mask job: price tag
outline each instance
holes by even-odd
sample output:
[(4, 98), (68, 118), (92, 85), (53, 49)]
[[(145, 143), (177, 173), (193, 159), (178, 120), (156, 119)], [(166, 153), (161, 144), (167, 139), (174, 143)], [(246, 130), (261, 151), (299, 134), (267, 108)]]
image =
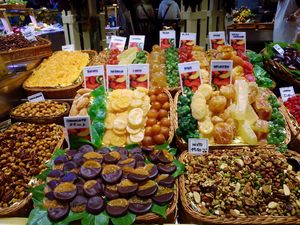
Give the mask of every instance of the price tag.
[(0, 131), (2, 131), (6, 129), (10, 126), (11, 126), (12, 122), (11, 124), (11, 119), (8, 119), (0, 123)]
[(75, 136), (84, 138), (90, 141), (91, 141), (91, 135), (90, 126), (91, 128), (90, 121), (90, 117), (88, 116), (75, 116), (73, 117), (64, 117), (64, 124), (66, 129), (67, 139), (69, 145), (70, 147), (70, 136), (73, 135)]
[(37, 26), (37, 22), (35, 16), (31, 15), (29, 15), (31, 21), (34, 26)]
[(118, 89), (124, 89), (128, 88), (127, 71), (127, 66), (123, 65), (107, 65), (106, 68), (106, 73), (107, 77), (106, 81), (107, 85), (107, 91), (110, 91)]
[(192, 89), (194, 91), (196, 91), (202, 82), (202, 79), (200, 71), (200, 63), (197, 61), (192, 61), (194, 62), (180, 63), (178, 64), (178, 68), (180, 76), (180, 83), (182, 92), (183, 94), (183, 89), (184, 87), (188, 87)]
[(75, 47), (74, 44), (69, 44), (71, 45), (63, 45), (62, 48), (63, 51), (75, 51)]
[(183, 46), (187, 46), (190, 47), (195, 45), (196, 41), (196, 33), (189, 33), (181, 32), (180, 34), (180, 38), (179, 47)]
[(45, 101), (45, 99), (42, 92), (40, 92), (33, 95), (27, 97), (29, 98), (27, 98), (29, 102), (34, 102)]
[(223, 31), (219, 31), (221, 32), (209, 32), (209, 37), (210, 49), (216, 49), (220, 46), (224, 46), (225, 44), (225, 32)]
[(109, 45), (109, 49), (117, 49), (122, 52), (124, 50), (127, 38), (125, 37), (115, 36), (111, 36), (111, 39)]
[(131, 64), (129, 65), (128, 66), (128, 74), (129, 81), (128, 81), (130, 90), (131, 89), (134, 89), (138, 87), (143, 87), (149, 89), (149, 64)]
[(280, 45), (276, 44), (272, 47), (281, 55), (285, 54), (284, 53), (284, 51)]
[(176, 42), (176, 32), (173, 30), (167, 30), (165, 31), (160, 31), (160, 47), (163, 49), (170, 48), (168, 47), (175, 46)]
[(244, 53), (246, 50), (246, 32), (230, 32), (229, 39), (230, 37), (230, 43), (234, 50), (236, 50), (238, 53), (239, 51)]
[(105, 85), (104, 74), (104, 66), (102, 65), (98, 65), (100, 66), (89, 66), (84, 68), (84, 87), (92, 90), (97, 88), (102, 85), (106, 86)]
[(200, 155), (206, 153), (208, 153), (209, 147), (208, 143), (208, 139), (206, 138), (198, 138), (200, 139), (193, 138), (189, 138), (188, 141), (188, 149), (189, 153), (195, 154), (196, 155)]
[(279, 88), (281, 97), (284, 102), (288, 100), (288, 98), (295, 96), (295, 92), (293, 86), (288, 86), (290, 87), (285, 87)]
[(11, 33), (12, 31), (12, 30), (5, 18), (0, 18), (1, 20), (2, 26), (3, 24), (4, 29), (6, 32), (7, 33)]
[(135, 47), (136, 47), (140, 50), (143, 50), (144, 48), (145, 36), (143, 35), (130, 35), (129, 40), (128, 48)]
[(37, 41), (36, 37), (35, 37), (33, 29), (29, 28), (28, 28), (24, 30), (23, 29), (22, 33), (25, 38), (29, 41), (34, 42), (32, 41)]
[(232, 70), (233, 64), (232, 60), (211, 60), (210, 71), (210, 84), (215, 86), (219, 88), (222, 86), (231, 84), (232, 82)]

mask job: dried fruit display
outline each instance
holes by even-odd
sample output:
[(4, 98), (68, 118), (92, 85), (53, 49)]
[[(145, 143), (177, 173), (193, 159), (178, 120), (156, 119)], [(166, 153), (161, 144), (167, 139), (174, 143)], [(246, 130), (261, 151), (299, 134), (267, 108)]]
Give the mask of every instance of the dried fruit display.
[(199, 156), (188, 154), (184, 155), (182, 159), (186, 166), (187, 172), (181, 182), (184, 182), (183, 189), (186, 199), (188, 205), (198, 213), (208, 216), (233, 217), (258, 216), (295, 216), (300, 214), (300, 194), (299, 190), (300, 182), (300, 172), (293, 171), (292, 166), (288, 164), (285, 156), (273, 149), (241, 149), (224, 151), (218, 150)]
[(45, 162), (50, 159), (55, 148), (60, 147), (59, 144), (62, 144), (63, 132), (62, 127), (53, 124), (51, 125), (39, 125), (27, 123), (17, 123), (0, 133), (0, 165), (1, 169), (0, 174), (0, 181), (1, 185), (0, 190), (0, 207), (8, 207), (22, 200), (27, 197), (28, 193), (29, 184), (34, 176), (38, 175), (45, 167)]
[[(47, 172), (44, 184), (35, 190), (44, 189), (43, 195), (36, 196), (37, 192), (33, 191), (33, 196), (45, 209), (37, 207), (31, 213), (33, 218), (38, 209), (43, 213), (47, 210), (44, 216), (47, 221), (56, 222), (62, 221), (64, 224), (68, 224), (72, 221), (68, 221), (74, 213), (82, 213), (75, 220), (81, 220), (86, 221), (88, 217), (109, 215), (112, 221), (133, 216), (133, 220), (125, 224), (132, 224), (139, 215), (144, 215), (150, 212), (165, 216), (167, 208), (176, 201), (175, 195), (176, 189), (175, 179), (179, 175), (183, 173), (184, 167), (168, 150), (160, 150), (148, 148), (142, 148), (136, 147), (129, 149), (118, 147), (112, 147), (114, 150), (105, 147), (95, 150), (89, 145), (83, 145), (77, 150), (69, 150), (55, 158), (52, 163), (52, 168)], [(164, 207), (158, 212), (154, 209), (158, 207)], [(29, 218), (29, 225), (32, 221)]]
[(165, 66), (166, 61), (165, 57), (165, 53), (158, 45), (154, 45), (152, 48), (152, 51), (148, 57), (148, 62), (150, 66), (150, 86), (153, 87), (167, 87), (166, 68), (166, 64)]
[(30, 77), (24, 82), (24, 86), (29, 88), (40, 87), (64, 87), (72, 85), (80, 81), (80, 76), (84, 67), (89, 63), (89, 55), (80, 51), (75, 51), (71, 52), (65, 51), (60, 51), (55, 53), (50, 57), (42, 62), (42, 64), (36, 69), (34, 71)]
[(179, 78), (178, 65), (179, 59), (178, 54), (178, 50), (174, 47), (170, 47), (166, 49), (166, 75), (167, 79), (168, 87), (172, 88), (176, 88), (179, 87)]
[(284, 103), (285, 106), (289, 111), (295, 118), (299, 125), (300, 123), (300, 96), (293, 96), (295, 97), (291, 97), (285, 102)]
[(91, 91), (93, 90), (87, 89), (81, 89), (77, 91), (77, 95), (75, 97), (72, 105), (70, 111), (70, 116), (83, 116), (88, 115), (88, 110), (92, 100)]

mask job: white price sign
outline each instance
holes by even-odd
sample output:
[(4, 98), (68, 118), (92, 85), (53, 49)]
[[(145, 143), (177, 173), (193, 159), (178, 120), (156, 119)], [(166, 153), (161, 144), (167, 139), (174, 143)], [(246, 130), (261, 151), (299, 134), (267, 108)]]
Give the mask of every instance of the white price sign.
[(136, 47), (140, 50), (143, 50), (144, 49), (145, 35), (130, 35), (129, 40), (128, 48)]
[(285, 54), (284, 53), (284, 49), (283, 51), (282, 47), (277, 44), (272, 47), (281, 55)]
[(128, 65), (128, 79), (129, 87), (130, 89), (134, 89), (138, 87), (143, 87), (149, 89), (149, 64), (132, 64)]
[(117, 49), (122, 52), (124, 50), (127, 38), (126, 37), (116, 36), (111, 36), (111, 39), (109, 45), (109, 49)]
[(281, 97), (284, 102), (288, 100), (288, 98), (295, 96), (295, 92), (293, 86), (288, 86), (290, 87), (285, 87), (279, 88)]
[(188, 141), (188, 149), (189, 153), (195, 154), (196, 155), (200, 155), (206, 153), (208, 153), (209, 147), (208, 143), (208, 139), (206, 138), (198, 138), (200, 139), (193, 138), (189, 138)]
[(160, 31), (160, 47), (163, 49), (169, 48), (169, 47), (177, 45), (176, 44), (176, 32), (173, 30), (163, 30), (165, 31)]
[(27, 97), (29, 98), (27, 98), (29, 102), (34, 102), (45, 101), (45, 99), (42, 92), (40, 92), (33, 95)]
[(110, 91), (118, 89), (124, 89), (128, 88), (127, 70), (127, 66), (125, 65), (107, 65), (106, 68), (106, 79), (107, 91)]
[(192, 89), (194, 91), (196, 91), (202, 82), (202, 80), (200, 70), (200, 65), (199, 61), (192, 61), (194, 62), (180, 63), (178, 64), (178, 68), (180, 76), (180, 82), (182, 93), (184, 88), (184, 87), (188, 87)]
[(25, 38), (29, 41), (37, 41), (36, 37), (35, 37), (33, 29), (29, 28), (25, 29), (22, 33)]
[(63, 51), (75, 51), (75, 47), (74, 44), (69, 44), (71, 45), (63, 45), (62, 48)]
[(190, 47), (195, 45), (196, 41), (196, 33), (191, 33), (181, 32), (180, 34), (180, 38), (179, 47), (184, 46), (188, 46)]
[(216, 49), (220, 46), (224, 46), (225, 44), (225, 33), (224, 31), (221, 31), (217, 32), (209, 32), (209, 37), (210, 49)]
[(84, 68), (84, 87), (90, 89), (95, 89), (102, 85), (106, 86), (105, 85), (104, 74), (104, 66), (102, 65), (98, 65), (100, 66), (88, 66)]

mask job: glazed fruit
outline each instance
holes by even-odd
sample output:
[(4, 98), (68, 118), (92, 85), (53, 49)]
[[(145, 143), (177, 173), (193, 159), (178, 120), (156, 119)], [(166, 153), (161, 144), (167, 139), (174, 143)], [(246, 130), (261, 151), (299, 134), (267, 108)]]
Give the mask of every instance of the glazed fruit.
[(128, 201), (126, 199), (118, 198), (120, 199), (115, 199), (108, 202), (106, 206), (106, 209), (107, 213), (111, 216), (118, 217), (126, 214), (128, 210), (128, 205), (129, 207)]

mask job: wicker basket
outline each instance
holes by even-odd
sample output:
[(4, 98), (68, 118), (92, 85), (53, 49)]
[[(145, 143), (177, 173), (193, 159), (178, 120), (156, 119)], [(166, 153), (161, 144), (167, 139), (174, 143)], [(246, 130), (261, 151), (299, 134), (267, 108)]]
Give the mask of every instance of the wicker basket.
[[(27, 195), (26, 198), (16, 203), (9, 207), (3, 208), (0, 207), (0, 218), (3, 217), (12, 217), (17, 216), (15, 217), (24, 216), (28, 216), (32, 208), (32, 204), (31, 200), (32, 196), (31, 193)], [(63, 147), (62, 146), (64, 141), (64, 137), (63, 133), (64, 128), (61, 126), (57, 125), (62, 131), (62, 136), (60, 137), (56, 146), (55, 149)]]
[(2, 8), (8, 10), (25, 10), (26, 8), (26, 4), (0, 4), (0, 8)]
[(175, 185), (176, 185), (175, 194), (175, 195), (167, 210), (166, 215), (166, 219), (162, 218), (162, 217), (157, 215), (153, 213), (148, 213), (144, 215), (138, 216), (135, 223), (142, 224), (162, 224), (166, 223), (175, 224), (176, 219), (177, 215), (178, 205), (179, 189), (178, 182), (177, 179)]
[[(176, 94), (174, 99), (174, 103), (175, 113), (174, 120), (175, 130), (176, 144), (179, 149), (179, 150), (183, 151), (188, 149), (188, 143), (187, 143), (180, 137), (176, 135), (176, 130), (178, 127), (178, 121), (177, 106), (179, 97), (181, 94), (181, 90), (179, 90)], [(235, 144), (223, 145), (218, 144), (210, 146), (210, 148), (214, 148), (212, 149), (223, 147), (230, 148), (234, 148), (244, 146), (250, 146), (247, 144)], [(289, 129), (289, 127), (286, 120), (285, 121), (285, 127), (286, 135), (285, 144), (289, 144), (289, 143), (291, 140), (291, 133)], [(284, 109), (282, 105), (279, 109), (282, 114), (284, 114)], [(273, 92), (269, 91), (269, 93), (274, 95)]]
[[(182, 216), (185, 223), (192, 223), (206, 225), (215, 225), (224, 224), (231, 225), (236, 224), (240, 225), (242, 224), (244, 225), (267, 224), (271, 225), (280, 224), (282, 225), (289, 224), (293, 225), (300, 224), (300, 217), (298, 216), (252, 216), (245, 217), (229, 218), (217, 216), (206, 216), (201, 214), (197, 212), (192, 208), (190, 206), (185, 196), (186, 192), (185, 187), (185, 176), (181, 175), (179, 182), (180, 194), (180, 198), (183, 208)], [(179, 160), (182, 162), (185, 157), (187, 156), (188, 152), (186, 151), (180, 155)], [(300, 159), (300, 155), (291, 151), (287, 151), (295, 158)], [(226, 152), (226, 149), (221, 150)], [(241, 149), (248, 149), (245, 147)]]
[(286, 82), (289, 84), (290, 84), (299, 88), (300, 88), (300, 81), (294, 79), (294, 76), (280, 63), (273, 60), (269, 60), (264, 62), (265, 67), (268, 72), (277, 78)]
[[(291, 140), (289, 144), (289, 148), (295, 151), (300, 152), (300, 147), (299, 149), (300, 143), (300, 127), (298, 123), (294, 117), (284, 105), (283, 104), (283, 108), (282, 112), (289, 126), (291, 133)], [(300, 94), (297, 94), (297, 96), (300, 96)], [(282, 102), (281, 98), (280, 101)]]
[(163, 92), (164, 93), (168, 95), (169, 99), (170, 106), (169, 117), (171, 123), (170, 128), (169, 134), (168, 143), (171, 143), (173, 139), (175, 130), (174, 118), (176, 111), (176, 109), (174, 107), (174, 103), (171, 93), (166, 89), (164, 89)]
[(50, 116), (42, 116), (26, 117), (16, 116), (12, 115), (12, 112), (22, 105), (13, 108), (10, 112), (10, 118), (11, 118), (13, 122), (23, 122), (41, 124), (50, 124), (54, 123), (56, 124), (63, 125), (64, 123), (63, 118), (65, 117), (63, 116), (68, 116), (70, 109), (70, 105), (67, 103), (63, 102), (62, 104), (66, 106), (66, 110), (65, 112), (60, 114), (61, 115), (54, 116), (48, 117)]
[(34, 60), (48, 57), (52, 55), (52, 43), (48, 40), (40, 37), (36, 37), (41, 40), (42, 40), (47, 44), (42, 45), (14, 50), (2, 51), (0, 51), (0, 55), (3, 59), (6, 64), (11, 63), (21, 62)]
[[(83, 81), (83, 79), (81, 75), (80, 77), (76, 83), (69, 86), (60, 88), (50, 87), (38, 87), (34, 88), (25, 86), (25, 82), (23, 85), (23, 88), (28, 96), (32, 95), (36, 93), (42, 92), (45, 98), (50, 99), (64, 99), (74, 98), (78, 90), (82, 87)], [(81, 51), (89, 54), (89, 59), (90, 61), (88, 65), (89, 65), (93, 62), (94, 58), (97, 54), (97, 52), (92, 50), (85, 50)]]

